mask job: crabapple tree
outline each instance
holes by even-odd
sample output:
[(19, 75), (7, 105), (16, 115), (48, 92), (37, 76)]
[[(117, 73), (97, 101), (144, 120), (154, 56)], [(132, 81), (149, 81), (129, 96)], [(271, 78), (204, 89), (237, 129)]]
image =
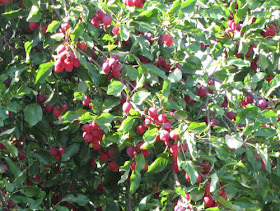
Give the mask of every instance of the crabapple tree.
[(183, 0), (112, 0), (108, 1), (60, 0), (0, 0), (0, 201), (2, 210), (109, 210), (143, 210), (279, 210), (280, 180), (280, 101), (280, 64), (279, 1), (246, 0)]

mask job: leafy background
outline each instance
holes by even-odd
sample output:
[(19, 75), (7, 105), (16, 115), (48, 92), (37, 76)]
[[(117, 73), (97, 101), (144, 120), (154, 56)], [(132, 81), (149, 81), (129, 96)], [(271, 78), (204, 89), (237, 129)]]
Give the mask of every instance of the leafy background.
[[(183, 208), (202, 210), (206, 208), (203, 198), (208, 183), (213, 199), (218, 202), (208, 210), (279, 210), (279, 124), (278, 120), (280, 75), (279, 44), (279, 1), (218, 1), (146, 1), (143, 8), (127, 7), (120, 1), (14, 1), (0, 6), (1, 15), (0, 60), (0, 102), (1, 150), (1, 163), (7, 166), (7, 172), (2, 167), (1, 180), (1, 198), (3, 207), (11, 200), (17, 204), (19, 210), (49, 209), (60, 210), (93, 210), (102, 208), (106, 210), (172, 210), (176, 201)], [(173, 171), (174, 156), (167, 145), (155, 139), (162, 129), (162, 125), (150, 124), (143, 135), (136, 134), (136, 126), (143, 123), (151, 106), (155, 106), (160, 114), (166, 114), (172, 122), (172, 129), (177, 131), (180, 140), (173, 142), (179, 148), (186, 144), (188, 149), (179, 153), (177, 161), (180, 172)], [(56, 49), (63, 42), (80, 58), (81, 66), (70, 72), (54, 72), (54, 64), (57, 58)], [(94, 120), (105, 133), (101, 143), (102, 149), (97, 151), (83, 139), (82, 125)], [(109, 79), (102, 69), (103, 60), (118, 54), (122, 68), (121, 76)], [(113, 19), (111, 26), (93, 26), (90, 21), (98, 10), (103, 11)], [(141, 152), (131, 159), (126, 152), (128, 146), (136, 146), (140, 141), (144, 141), (144, 148), (149, 149), (149, 156), (145, 158)], [(47, 104), (60, 108), (66, 103), (67, 109), (57, 118), (45, 111)], [(49, 151), (50, 147), (65, 147), (61, 160), (54, 160)], [(73, 30), (69, 39), (58, 31), (63, 22), (68, 22)], [(100, 153), (113, 149), (117, 155), (106, 162), (100, 161)], [(166, 33), (173, 38), (173, 45), (158, 44), (160, 37)], [(199, 86), (215, 89), (211, 95), (208, 88), (207, 97), (196, 96)], [(260, 34), (265, 31), (275, 23), (276, 35), (272, 37), (264, 37)], [(39, 29), (30, 30), (29, 22), (36, 22), (47, 27), (47, 34)], [(131, 102), (133, 107), (129, 114), (122, 113), (123, 99)], [(196, 184), (199, 173), (203, 171), (203, 163), (211, 167), (208, 174), (201, 174), (202, 182)], [(240, 30), (228, 31), (230, 18), (240, 25)], [(258, 102), (262, 98), (272, 102), (266, 109), (259, 109)], [(119, 167), (119, 172), (112, 172), (108, 166), (108, 161), (115, 161)], [(157, 61), (161, 56), (171, 68), (157, 67)], [(242, 107), (240, 103), (247, 96), (253, 97), (253, 103)], [(87, 95), (91, 98), (91, 108), (81, 103)], [(85, 50), (77, 49), (77, 42), (84, 42), (89, 47)], [(227, 116), (228, 111), (236, 113), (236, 119), (230, 120)], [(121, 28), (118, 35), (111, 34), (113, 26)], [(252, 44), (256, 46), (249, 56), (245, 56)], [(37, 103), (40, 95), (47, 96), (43, 103)], [(219, 121), (219, 126), (211, 126), (210, 119)], [(136, 160), (136, 167), (132, 172), (129, 165)], [(18, 159), (20, 151), (26, 154), (25, 159)], [(95, 159), (98, 167), (92, 168), (91, 159)], [(150, 43), (147, 37), (148, 32), (154, 35)], [(146, 160), (149, 165), (148, 170), (142, 170)], [(183, 171), (189, 173), (190, 181), (186, 180)], [(226, 193), (226, 199), (220, 196), (223, 189)], [(190, 103), (186, 100), (187, 96), (197, 103)], [(223, 106), (225, 96), (228, 100), (228, 106)], [(256, 62), (257, 70), (252, 69), (252, 62)], [(186, 200), (186, 194), (190, 194), (190, 201)], [(209, 79), (215, 82), (210, 88)], [(100, 192), (100, 185), (106, 188)]]

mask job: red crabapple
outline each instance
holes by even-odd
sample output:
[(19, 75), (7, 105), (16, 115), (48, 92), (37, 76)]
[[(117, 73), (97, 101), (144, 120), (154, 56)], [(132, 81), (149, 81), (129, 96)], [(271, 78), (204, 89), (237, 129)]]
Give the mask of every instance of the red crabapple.
[(107, 26), (110, 25), (112, 21), (111, 17), (107, 16), (104, 16), (102, 19), (102, 21), (106, 27)]
[(129, 111), (130, 111), (132, 106), (131, 105), (129, 102), (125, 102), (122, 107), (123, 112), (125, 113), (129, 113)]
[(108, 165), (111, 171), (112, 170), (114, 172), (118, 172), (119, 170), (119, 168), (117, 164), (113, 161), (112, 161), (108, 163)]
[(213, 206), (214, 202), (211, 196), (204, 196), (203, 200), (206, 206), (209, 207)]
[(114, 35), (118, 35), (119, 33), (120, 28), (114, 26), (112, 30), (112, 32)]

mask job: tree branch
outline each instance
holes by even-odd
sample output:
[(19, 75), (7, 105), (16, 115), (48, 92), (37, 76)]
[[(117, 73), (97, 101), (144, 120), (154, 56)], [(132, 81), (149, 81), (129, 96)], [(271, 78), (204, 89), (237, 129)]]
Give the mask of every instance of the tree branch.
[[(62, 21), (62, 19), (61, 15), (57, 9), (53, 9), (60, 21), (61, 19)], [(52, 0), (50, 0), (51, 5), (55, 5), (54, 1)]]
[(14, 54), (14, 49), (16, 49), (12, 46), (10, 44), (7, 40), (7, 39), (4, 35), (4, 41), (7, 46), (8, 46), (10, 50), (12, 55), (12, 59), (14, 59), (15, 55)]
[(101, 68), (101, 67), (95, 60), (90, 57), (89, 56), (86, 52), (80, 49), (78, 49), (79, 52), (86, 57), (89, 61), (93, 63), (99, 68)]
[(174, 185), (177, 187), (182, 187), (181, 183), (179, 181), (177, 173), (173, 170), (175, 169), (172, 169), (174, 180)]
[(209, 102), (210, 98), (208, 94), (208, 93), (207, 91), (207, 96), (205, 104), (206, 109), (207, 121), (208, 129), (207, 134), (209, 145), (208, 155), (209, 153), (210, 155), (211, 149), (211, 137), (210, 126), (211, 128), (210, 123), (210, 113), (208, 107)]

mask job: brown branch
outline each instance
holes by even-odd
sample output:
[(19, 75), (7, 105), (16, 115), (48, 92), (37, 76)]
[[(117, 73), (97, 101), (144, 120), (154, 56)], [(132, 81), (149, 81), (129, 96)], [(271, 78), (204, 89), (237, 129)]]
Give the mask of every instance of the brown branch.
[[(203, 75), (195, 73), (184, 73), (183, 76), (188, 76), (195, 75), (196, 76), (203, 77)], [(219, 83), (223, 83), (224, 82), (220, 80), (211, 76), (208, 77), (208, 78)]]
[(13, 60), (15, 56), (14, 54), (14, 51), (15, 47), (11, 46), (9, 42), (7, 40), (5, 36), (4, 37), (4, 41), (7, 46), (8, 46), (11, 51), (12, 57)]
[(174, 180), (174, 185), (177, 187), (182, 187), (181, 183), (179, 181), (177, 173), (173, 170), (175, 169), (172, 169)]
[(100, 53), (103, 57), (107, 58), (107, 55), (98, 48), (99, 47), (94, 46), (94, 49)]
[(101, 68), (101, 67), (95, 60), (90, 57), (89, 56), (86, 52), (80, 49), (78, 49), (79, 52), (86, 57), (89, 61), (93, 63), (99, 68)]
[[(230, 122), (234, 127), (235, 125), (235, 123), (231, 120), (224, 114), (223, 117), (229, 121), (227, 122)], [(217, 103), (215, 100), (208, 96), (209, 100), (211, 100), (214, 104), (218, 104)], [(224, 121), (223, 122), (228, 126)], [(208, 116), (207, 119), (209, 118)], [(208, 122), (207, 124), (209, 124)], [(222, 120), (223, 120), (223, 119), (222, 118)]]
[(209, 145), (208, 155), (209, 153), (210, 155), (211, 149), (211, 137), (210, 126), (211, 128), (210, 121), (210, 113), (208, 107), (209, 102), (210, 98), (208, 94), (208, 90), (207, 92), (207, 96), (205, 104), (206, 109), (207, 121), (208, 129), (207, 134)]
[(251, 95), (249, 96), (253, 97), (254, 101), (255, 99), (255, 104), (258, 106), (257, 104), (259, 100), (260, 98), (261, 100), (261, 97), (257, 97), (254, 93), (249, 91), (250, 90), (244, 89), (240, 90), (248, 95)]
[[(158, 122), (156, 123), (163, 124), (161, 123), (157, 120), (146, 114), (144, 114), (146, 113), (142, 111), (137, 107), (136, 103), (135, 105), (132, 101), (129, 101), (129, 102), (132, 106), (134, 110), (139, 112), (141, 116), (145, 116), (144, 117), (149, 119), (153, 121), (154, 122)], [(127, 98), (127, 95), (123, 92), (122, 91), (122, 95)]]
[[(255, 101), (256, 106), (258, 102), (261, 97), (256, 96), (254, 93), (249, 91), (250, 90), (244, 89), (240, 89), (234, 88), (238, 90), (239, 90), (248, 95), (252, 96)], [(187, 76), (191, 75), (200, 76), (198, 77), (203, 77), (203, 75), (195, 73), (184, 73), (183, 75)], [(208, 78), (221, 84), (224, 82), (220, 80), (211, 76), (208, 77)]]
[[(61, 19), (62, 21), (62, 19), (61, 15), (57, 9), (53, 9), (60, 21)], [(50, 0), (51, 5), (54, 5), (55, 7), (55, 4), (53, 0)]]

